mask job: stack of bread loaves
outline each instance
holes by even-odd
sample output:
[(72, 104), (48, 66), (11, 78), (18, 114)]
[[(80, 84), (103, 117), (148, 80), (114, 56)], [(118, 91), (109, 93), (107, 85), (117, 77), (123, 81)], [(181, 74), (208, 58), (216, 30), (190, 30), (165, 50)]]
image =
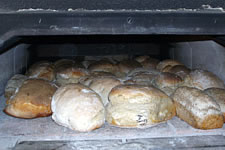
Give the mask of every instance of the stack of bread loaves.
[(139, 56), (134, 58), (128, 57), (104, 57), (100, 59), (102, 57), (87, 57), (81, 61), (77, 61), (70, 59), (60, 59), (53, 63), (45, 61), (38, 62), (30, 67), (25, 75), (14, 75), (8, 82), (5, 89), (6, 105), (4, 112), (12, 116), (20, 118), (35, 118), (48, 116), (52, 114), (52, 119), (58, 124), (80, 132), (87, 132), (99, 128), (104, 124), (105, 120), (111, 125), (119, 127), (132, 128), (146, 128), (167, 121), (176, 115), (183, 120), (195, 128), (204, 129), (209, 129), (220, 128), (223, 126), (225, 114), (225, 87), (222, 80), (212, 73), (208, 71), (199, 69), (191, 70), (183, 64), (175, 60), (168, 59), (163, 61), (147, 56)]

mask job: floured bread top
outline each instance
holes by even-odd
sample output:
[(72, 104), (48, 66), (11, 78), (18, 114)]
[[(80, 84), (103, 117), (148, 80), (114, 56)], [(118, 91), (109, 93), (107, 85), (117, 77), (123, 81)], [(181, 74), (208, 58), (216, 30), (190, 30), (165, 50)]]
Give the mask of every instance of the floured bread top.
[(8, 81), (6, 86), (5, 89), (5, 95), (6, 99), (8, 99), (15, 94), (16, 90), (18, 90), (18, 89), (23, 83), (27, 78), (28, 80), (27, 76), (21, 74), (17, 74), (15, 75)]
[(66, 79), (73, 78), (80, 78), (80, 77), (89, 75), (89, 71), (87, 69), (79, 68), (71, 67), (67, 67), (69, 68), (62, 69), (61, 71), (57, 72), (57, 78), (60, 78), (58, 77)]
[(221, 114), (221, 110), (219, 105), (209, 96), (202, 91), (198, 89), (194, 88), (186, 87), (179, 87), (175, 92), (173, 95), (173, 100), (180, 104), (184, 107), (194, 115), (203, 120), (204, 120), (204, 118), (210, 115)]
[(28, 77), (33, 78), (38, 78), (45, 79), (51, 81), (53, 81), (55, 78), (54, 69), (54, 65), (49, 62), (43, 61), (36, 63), (30, 67), (26, 74)]
[(184, 81), (185, 86), (199, 88), (197, 89), (203, 90), (209, 88), (220, 88), (224, 89), (225, 87), (223, 81), (217, 77), (217, 76), (212, 73), (208, 71), (197, 69), (192, 71), (191, 71), (189, 75), (187, 75)]
[(167, 100), (165, 99), (170, 99), (166, 94), (156, 88), (152, 87), (152, 86), (134, 85), (120, 85), (115, 87), (110, 91), (109, 98), (110, 103), (114, 104), (133, 103), (142, 104), (147, 103), (151, 103), (152, 101), (156, 101), (162, 99)]
[(165, 67), (170, 66), (183, 65), (183, 64), (175, 60), (169, 59), (165, 60), (164, 60), (159, 63), (156, 68), (157, 69), (160, 71), (162, 71)]
[(210, 88), (203, 91), (210, 96), (218, 103), (220, 107), (222, 112), (225, 113), (225, 89), (215, 88)]
[(156, 75), (160, 73), (159, 71), (154, 69), (141, 68), (137, 68), (135, 69), (130, 71), (127, 75), (127, 77), (132, 77), (137, 75), (138, 74), (155, 74)]
[(88, 69), (92, 72), (96, 71), (95, 72), (101, 71), (99, 72), (109, 72), (115, 74), (118, 70), (117, 66), (109, 61), (105, 60), (99, 60), (101, 61), (97, 61), (89, 65)]
[(93, 78), (92, 82), (91, 82), (89, 87), (93, 90), (98, 94), (99, 94), (101, 98), (104, 105), (105, 107), (108, 102), (108, 96), (112, 88), (118, 85), (122, 84), (120, 80), (119, 80), (114, 77), (98, 77), (94, 79)]
[(107, 72), (103, 72), (97, 71), (95, 72), (91, 72), (89, 75), (81, 77), (79, 80), (79, 84), (80, 83), (84, 85), (89, 86), (90, 84), (93, 80), (94, 79), (100, 77), (115, 77), (115, 75), (112, 75), (114, 74)]
[(101, 99), (99, 95), (89, 88), (83, 85), (79, 84), (67, 84), (67, 85), (60, 87), (55, 93), (52, 99), (51, 107), (53, 112), (53, 113), (52, 117), (54, 121), (60, 125), (67, 127), (71, 129), (84, 132), (93, 130), (94, 129), (98, 128), (103, 124), (105, 119), (104, 113), (104, 107), (101, 101)]

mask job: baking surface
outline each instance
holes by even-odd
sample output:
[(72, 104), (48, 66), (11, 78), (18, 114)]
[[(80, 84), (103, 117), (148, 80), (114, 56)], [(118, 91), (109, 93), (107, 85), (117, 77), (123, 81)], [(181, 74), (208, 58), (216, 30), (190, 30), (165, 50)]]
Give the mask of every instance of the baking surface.
[(113, 127), (107, 124), (107, 123), (102, 127), (98, 129), (91, 132), (85, 133), (80, 133), (58, 125), (49, 117), (44, 118), (32, 119), (20, 119), (11, 117), (6, 115), (2, 111), (5, 105), (5, 99), (2, 95), (0, 98), (0, 110), (1, 108), (0, 117), (0, 146), (4, 141), (11, 142), (9, 145), (24, 141), (56, 141), (61, 140), (59, 141), (84, 140), (102, 140), (119, 139), (123, 140), (130, 139), (153, 138), (159, 138), (191, 136), (214, 135), (225, 135), (225, 125), (222, 129), (206, 130), (201, 130), (195, 129), (190, 126), (176, 117), (166, 122), (150, 128), (142, 129), (132, 129)]

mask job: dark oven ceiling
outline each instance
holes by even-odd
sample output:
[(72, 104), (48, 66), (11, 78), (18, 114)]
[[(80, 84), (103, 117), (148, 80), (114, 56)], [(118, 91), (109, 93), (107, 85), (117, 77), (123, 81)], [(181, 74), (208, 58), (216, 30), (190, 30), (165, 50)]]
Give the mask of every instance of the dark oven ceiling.
[(225, 5), (224, 0), (152, 0), (115, 0), (111, 1), (107, 0), (68, 0), (64, 1), (60, 0), (17, 0), (0, 0), (0, 17), (1, 21), (0, 30), (0, 53), (5, 49), (19, 41), (22, 36), (47, 36), (74, 35), (225, 35)]

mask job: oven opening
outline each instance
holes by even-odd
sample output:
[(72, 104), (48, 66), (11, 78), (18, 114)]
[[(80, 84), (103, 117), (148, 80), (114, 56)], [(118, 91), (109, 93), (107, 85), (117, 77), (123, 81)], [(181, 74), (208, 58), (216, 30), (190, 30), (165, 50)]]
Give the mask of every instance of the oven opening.
[[(162, 149), (185, 148), (189, 149), (202, 148), (219, 148), (223, 149), (225, 147), (224, 140), (225, 128), (223, 124), (209, 129), (203, 125), (196, 126), (177, 115), (175, 115), (166, 120), (149, 127), (138, 128), (147, 122), (140, 117), (138, 127), (129, 128), (125, 123), (124, 127), (118, 127), (123, 121), (116, 124), (111, 123), (106, 119), (98, 129), (86, 132), (80, 132), (61, 125), (55, 122), (51, 115), (44, 117), (35, 117), (31, 119), (23, 119), (17, 116), (15, 117), (9, 113), (2, 112), (11, 101), (7, 101), (5, 94), (5, 90), (8, 82), (14, 75), (18, 74), (27, 75), (25, 82), (38, 76), (28, 76), (29, 69), (36, 63), (46, 61), (51, 64), (63, 59), (73, 61), (72, 68), (82, 68), (89, 72), (86, 76), (90, 76), (91, 72), (107, 72), (108, 75), (102, 75), (101, 77), (111, 78), (111, 74), (123, 85), (133, 86), (140, 85), (139, 92), (143, 92), (142, 86), (146, 87), (150, 86), (149, 91), (153, 91), (157, 89), (171, 99), (171, 103), (175, 103), (176, 94), (174, 94), (179, 87), (190, 86), (184, 83), (186, 76), (197, 70), (204, 70), (209, 72), (216, 76), (220, 82), (212, 83), (214, 85), (218, 83), (223, 90), (225, 78), (225, 43), (223, 39), (217, 36), (197, 35), (77, 35), (65, 36), (21, 36), (11, 40), (7, 45), (0, 50), (0, 146), (4, 148), (9, 148), (17, 150), (40, 149), (112, 149), (120, 148), (125, 149)], [(178, 76), (180, 84), (174, 89), (175, 81), (170, 81), (173, 91), (166, 92), (165, 88), (156, 83), (156, 78), (166, 72)], [(127, 60), (132, 64), (126, 63), (134, 67), (127, 71), (124, 67), (112, 72), (112, 68), (106, 71), (104, 67), (96, 71), (90, 65), (104, 60), (114, 66), (118, 67), (120, 63)], [(177, 66), (184, 66), (189, 72), (185, 76), (169, 72), (173, 66), (166, 68), (157, 67), (157, 65), (166, 60), (178, 62)], [(209, 86), (208, 80), (202, 75), (204, 79), (200, 79), (192, 84), (192, 88), (197, 89), (200, 94), (204, 93), (204, 86)], [(60, 88), (70, 83), (81, 83), (81, 81), (70, 80), (65, 82), (57, 82), (57, 71), (62, 71), (57, 68), (52, 80), (47, 82), (53, 82)], [(137, 58), (145, 57), (157, 60), (157, 64), (151, 68), (137, 59)], [(206, 100), (213, 99), (208, 102), (203, 100), (204, 105), (211, 105), (215, 107), (216, 111), (222, 113), (222, 110), (217, 110), (219, 104), (211, 101), (216, 101), (209, 95)], [(87, 84), (82, 82), (87, 89), (99, 76), (95, 75), (90, 83)], [(145, 75), (135, 78), (131, 75), (138, 75), (138, 68), (142, 68), (140, 72)], [(129, 117), (133, 115), (136, 110), (136, 106), (132, 105), (130, 113)], [(155, 74), (154, 78), (150, 83), (149, 74)], [(18, 90), (7, 99), (15, 98)], [(215, 111), (207, 107), (209, 111), (202, 110), (205, 112)], [(133, 61), (141, 66), (133, 66)], [(190, 96), (180, 98), (183, 99), (190, 99)], [(163, 106), (164, 102), (160, 102), (159, 107)], [(148, 109), (143, 105), (143, 110)], [(184, 108), (179, 111), (184, 113)], [(109, 100), (108, 104), (114, 102)], [(201, 103), (197, 104), (200, 108)], [(104, 109), (107, 107), (102, 104)], [(118, 107), (115, 111), (122, 108)], [(151, 114), (149, 109), (147, 113)], [(131, 93), (126, 96), (133, 95)], [(197, 84), (203, 84), (198, 86)]]

